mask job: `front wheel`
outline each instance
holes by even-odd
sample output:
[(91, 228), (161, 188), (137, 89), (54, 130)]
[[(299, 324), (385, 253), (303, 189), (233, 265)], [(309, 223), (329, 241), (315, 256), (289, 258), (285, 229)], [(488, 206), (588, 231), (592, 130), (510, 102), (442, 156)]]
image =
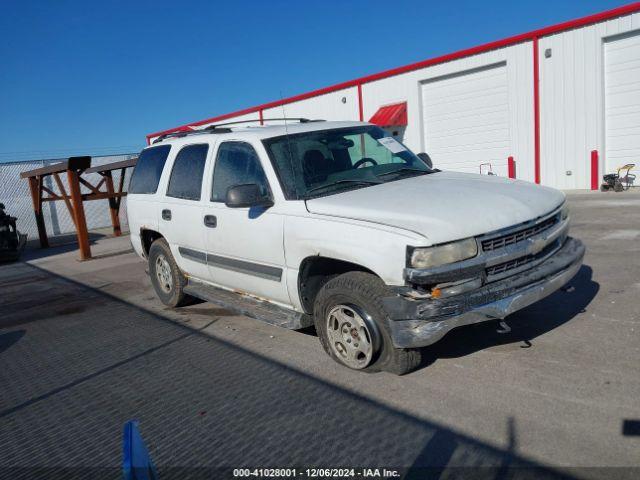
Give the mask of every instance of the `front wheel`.
[(333, 278), (324, 285), (318, 294), (314, 306), (314, 323), (320, 340), (325, 350), (334, 360), (352, 369), (368, 371), (387, 371), (400, 375), (410, 372), (420, 364), (421, 355), (418, 349), (400, 349), (394, 347), (386, 325), (387, 315), (379, 299), (389, 294), (386, 285), (375, 275), (364, 272), (349, 272)]

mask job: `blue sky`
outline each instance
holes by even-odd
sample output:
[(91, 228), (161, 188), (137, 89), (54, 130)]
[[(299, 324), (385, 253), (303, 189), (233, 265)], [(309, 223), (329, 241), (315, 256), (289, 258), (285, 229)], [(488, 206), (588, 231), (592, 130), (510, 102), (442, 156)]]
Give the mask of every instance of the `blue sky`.
[(61, 157), (72, 154), (98, 154), (139, 151), (148, 133), (292, 95), (556, 23), (630, 3), (610, 0), (458, 1), (398, 0), (394, 2), (373, 0), (216, 1), (21, 1), (2, 0), (0, 31), (0, 161)]

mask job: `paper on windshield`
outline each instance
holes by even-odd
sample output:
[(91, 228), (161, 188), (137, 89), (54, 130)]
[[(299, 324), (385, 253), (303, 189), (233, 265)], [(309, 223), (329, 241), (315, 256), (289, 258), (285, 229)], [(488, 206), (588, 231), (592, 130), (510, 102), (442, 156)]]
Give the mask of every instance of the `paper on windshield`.
[(376, 140), (381, 144), (391, 152), (391, 153), (396, 154), (401, 152), (406, 151), (406, 148), (400, 143), (392, 137), (386, 137)]

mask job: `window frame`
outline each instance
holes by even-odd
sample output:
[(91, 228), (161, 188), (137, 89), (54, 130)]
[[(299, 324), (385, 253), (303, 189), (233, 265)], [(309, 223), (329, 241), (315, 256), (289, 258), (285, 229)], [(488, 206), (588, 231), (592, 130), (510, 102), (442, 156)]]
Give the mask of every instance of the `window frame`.
[[(249, 146), (253, 151), (260, 167), (262, 170), (266, 187), (267, 194), (273, 199), (274, 198), (273, 193), (264, 164), (258, 150), (252, 143), (245, 140), (237, 139), (226, 139), (218, 143), (215, 154), (215, 157), (209, 178), (210, 182), (209, 195), (208, 201), (211, 203), (220, 204), (225, 204), (226, 199), (218, 200), (213, 198), (216, 170), (218, 163), (221, 148), (226, 144), (232, 143), (233, 144), (241, 144)], [(236, 185), (248, 184), (247, 182)]]
[[(204, 188), (205, 176), (207, 169), (207, 162), (212, 150), (210, 142), (198, 142), (196, 143), (182, 144), (175, 153), (171, 166), (166, 183), (165, 197), (177, 200), (181, 200), (191, 202), (201, 202)], [(198, 198), (188, 198), (172, 195), (168, 192), (171, 186), (171, 181), (175, 166), (181, 152), (185, 149), (194, 146), (206, 146), (207, 148), (204, 158), (204, 162), (202, 170), (202, 177), (200, 181), (200, 194)]]
[(158, 145), (145, 148), (138, 156), (138, 161), (143, 152), (163, 148), (169, 147), (161, 170), (156, 183), (154, 191), (136, 192), (130, 192), (131, 185), (131, 181), (135, 178), (135, 167), (132, 176), (127, 187), (127, 195), (156, 195), (161, 186), (163, 176), (172, 155), (173, 151), (173, 145), (169, 144), (162, 145)]

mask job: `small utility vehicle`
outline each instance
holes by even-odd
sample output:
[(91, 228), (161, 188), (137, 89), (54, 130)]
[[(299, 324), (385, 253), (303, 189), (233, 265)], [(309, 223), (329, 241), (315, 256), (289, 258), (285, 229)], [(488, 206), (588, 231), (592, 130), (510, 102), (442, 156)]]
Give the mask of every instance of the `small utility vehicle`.
[(0, 202), (0, 262), (13, 261), (18, 259), (26, 244), (27, 236), (28, 235), (18, 232), (16, 225), (17, 218), (6, 214), (4, 204)]

